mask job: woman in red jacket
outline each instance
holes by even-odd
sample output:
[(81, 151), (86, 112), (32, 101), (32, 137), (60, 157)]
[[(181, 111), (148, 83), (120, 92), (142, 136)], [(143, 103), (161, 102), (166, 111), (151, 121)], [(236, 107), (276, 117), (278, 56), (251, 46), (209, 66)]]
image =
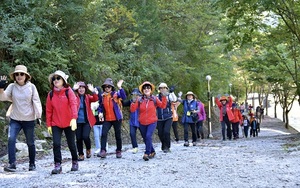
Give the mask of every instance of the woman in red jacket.
[(222, 136), (224, 141), (225, 139), (225, 124), (227, 127), (227, 137), (230, 141), (232, 139), (232, 135), (231, 124), (230, 122), (234, 119), (234, 117), (231, 110), (232, 104), (232, 99), (229, 95), (228, 99), (226, 96), (222, 96), (221, 98), (217, 97), (215, 98), (215, 102), (219, 108), (220, 110), (220, 118), (219, 118), (221, 123), (222, 129)]
[(153, 95), (153, 91), (155, 91), (155, 86), (151, 83), (147, 81), (142, 84), (139, 87), (140, 92), (142, 93), (142, 97), (139, 97), (135, 98), (131, 104), (130, 109), (131, 112), (135, 112), (138, 108), (139, 110), (139, 118), (138, 118), (140, 126), (139, 125), (140, 129), (146, 147), (143, 158), (146, 162), (147, 161), (155, 156), (155, 151), (153, 147), (152, 140), (152, 136), (156, 128), (158, 118), (157, 117), (156, 111), (156, 107), (165, 108), (166, 108), (167, 102), (167, 101), (166, 97), (167, 93), (163, 94), (161, 102), (158, 97)]
[(242, 116), (240, 111), (237, 107), (237, 105), (238, 104), (234, 103), (232, 105), (232, 111), (234, 118), (231, 122), (232, 124), (233, 139), (237, 139), (239, 136), (239, 125), (243, 124), (242, 123)]
[[(77, 120), (76, 139), (77, 147), (79, 158), (78, 156), (78, 161), (83, 161), (84, 159), (83, 146), (83, 141), (86, 147), (86, 157), (89, 158), (91, 157), (91, 144), (90, 135), (91, 127), (95, 124), (96, 120), (91, 109), (91, 103), (94, 102), (98, 101), (98, 90), (94, 88), (91, 84), (86, 85), (84, 82), (81, 81), (76, 83), (75, 84), (73, 88), (75, 92), (77, 98), (78, 108), (78, 116)], [(88, 94), (87, 93), (88, 90), (93, 93), (92, 95)]]
[(62, 132), (64, 132), (67, 140), (69, 150), (70, 150), (72, 158), (72, 164), (71, 171), (78, 171), (78, 159), (76, 146), (75, 139), (75, 131), (77, 127), (76, 122), (78, 115), (77, 102), (76, 97), (71, 87), (67, 82), (68, 75), (63, 72), (59, 70), (54, 73), (49, 75), (49, 81), (51, 86), (51, 90), (48, 95), (46, 102), (46, 122), (48, 129), (49, 134), (52, 134), (53, 144), (54, 161), (55, 165), (54, 169), (52, 170), (52, 174), (59, 174), (62, 172), (61, 161), (62, 163), (61, 146), (61, 140)]

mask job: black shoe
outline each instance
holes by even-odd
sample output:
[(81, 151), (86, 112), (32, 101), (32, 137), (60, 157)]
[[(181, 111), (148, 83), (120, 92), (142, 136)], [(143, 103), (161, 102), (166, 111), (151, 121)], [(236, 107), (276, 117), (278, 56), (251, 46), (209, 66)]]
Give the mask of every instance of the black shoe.
[(36, 168), (35, 164), (29, 164), (29, 171), (35, 171), (36, 169)]
[(10, 166), (4, 167), (4, 171), (9, 172), (16, 172), (16, 167), (15, 163), (10, 164), (8, 165)]
[(51, 173), (52, 174), (60, 174), (62, 172), (62, 168), (60, 163), (55, 163), (55, 166)]
[(143, 158), (145, 161), (149, 161), (149, 155), (145, 154), (144, 154)]
[(78, 171), (78, 167), (79, 169), (78, 165), (78, 161), (72, 161), (72, 164), (71, 171)]
[(187, 147), (189, 146), (189, 142), (187, 141), (185, 141), (184, 146)]

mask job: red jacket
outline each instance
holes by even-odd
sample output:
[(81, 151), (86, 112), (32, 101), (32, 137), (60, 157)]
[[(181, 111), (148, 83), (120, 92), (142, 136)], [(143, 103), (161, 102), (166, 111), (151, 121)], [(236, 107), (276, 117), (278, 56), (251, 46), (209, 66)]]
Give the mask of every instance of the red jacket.
[(233, 108), (232, 111), (234, 118), (234, 119), (230, 122), (235, 123), (239, 122), (239, 124), (242, 124), (242, 116), (240, 110), (236, 108)]
[[(60, 91), (57, 91), (53, 90), (53, 96), (51, 100), (50, 95), (50, 93), (48, 94), (46, 102), (46, 121), (47, 127), (54, 126), (60, 127), (61, 128), (65, 128), (71, 125), (70, 124), (71, 119), (77, 119), (78, 115), (78, 106), (77, 102), (76, 97), (71, 87), (68, 88), (62, 88)], [(65, 90), (66, 90), (68, 89), (68, 98), (66, 95)]]
[[(225, 105), (226, 105), (226, 111), (229, 121), (232, 121), (234, 118), (233, 114), (231, 110), (232, 104), (232, 99), (230, 96), (228, 97), (229, 101), (227, 101)], [(219, 98), (216, 97), (215, 99), (215, 103), (216, 103), (220, 110), (220, 122), (224, 121), (223, 120), (222, 108), (223, 106), (221, 102), (220, 103)]]
[[(97, 102), (98, 100), (98, 95), (94, 93), (93, 95), (87, 94), (85, 94), (85, 102), (87, 118), (89, 123), (91, 127), (95, 125), (96, 121), (95, 117), (91, 109), (91, 103), (93, 102)], [(77, 111), (79, 111), (80, 105), (79, 106), (80, 102), (80, 97), (79, 95), (75, 96), (77, 97), (77, 102), (78, 106)]]
[[(145, 97), (141, 97), (143, 98), (137, 100), (135, 103), (131, 103), (130, 110), (130, 112), (135, 112), (139, 107), (139, 123), (145, 126), (149, 125), (155, 122), (157, 122), (158, 118), (157, 119), (156, 107), (162, 108), (166, 108), (167, 104), (167, 100), (166, 96), (162, 96), (162, 100), (161, 102), (157, 96), (151, 96), (156, 98), (157, 99), (146, 99)], [(154, 100), (156, 100), (156, 102), (154, 102)]]

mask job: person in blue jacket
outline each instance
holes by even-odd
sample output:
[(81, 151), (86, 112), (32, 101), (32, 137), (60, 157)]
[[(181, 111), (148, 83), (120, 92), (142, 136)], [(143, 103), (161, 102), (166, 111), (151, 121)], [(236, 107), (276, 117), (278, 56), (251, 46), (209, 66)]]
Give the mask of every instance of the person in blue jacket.
[(196, 146), (197, 137), (196, 130), (196, 122), (193, 120), (192, 115), (199, 112), (198, 106), (195, 94), (191, 91), (188, 91), (185, 96), (185, 99), (182, 100), (181, 97), (182, 93), (180, 91), (178, 101), (180, 101), (183, 105), (183, 110), (182, 123), (184, 126), (184, 146), (188, 147), (189, 145), (188, 130), (190, 126), (192, 133), (192, 140), (193, 146)]
[[(130, 113), (130, 118), (129, 122), (130, 130), (130, 135), (132, 147), (133, 148), (132, 151), (134, 154), (138, 152), (138, 146), (136, 134), (137, 130), (141, 130), (139, 128), (139, 123), (138, 118), (139, 114), (139, 110), (138, 109), (135, 111)], [(134, 103), (137, 97), (137, 96), (141, 96), (141, 93), (140, 93), (138, 88), (134, 88), (132, 92), (131, 93), (132, 98), (130, 100), (124, 101), (123, 102), (123, 106), (130, 106), (133, 101)]]

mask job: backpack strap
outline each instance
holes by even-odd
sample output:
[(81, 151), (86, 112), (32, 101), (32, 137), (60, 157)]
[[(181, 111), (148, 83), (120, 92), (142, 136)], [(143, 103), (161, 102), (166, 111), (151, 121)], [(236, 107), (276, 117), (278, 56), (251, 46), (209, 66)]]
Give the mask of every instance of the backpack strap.
[[(50, 97), (50, 100), (52, 100), (53, 96), (53, 91), (52, 89), (49, 93)], [(69, 89), (67, 89), (66, 91), (65, 89), (65, 94), (68, 100), (69, 100), (69, 96), (68, 95)]]

